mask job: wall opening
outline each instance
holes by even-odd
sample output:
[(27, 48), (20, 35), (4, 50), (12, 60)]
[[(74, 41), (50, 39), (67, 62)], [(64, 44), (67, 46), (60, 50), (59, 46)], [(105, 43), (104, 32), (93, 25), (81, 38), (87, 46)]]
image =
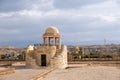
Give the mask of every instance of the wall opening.
[(47, 55), (43, 54), (41, 56), (41, 66), (46, 66), (46, 56)]

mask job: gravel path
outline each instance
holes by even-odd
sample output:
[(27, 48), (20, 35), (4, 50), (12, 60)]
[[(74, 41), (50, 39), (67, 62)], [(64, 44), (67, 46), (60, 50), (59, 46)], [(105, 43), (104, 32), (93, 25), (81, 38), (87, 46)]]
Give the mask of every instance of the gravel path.
[(100, 66), (84, 66), (86, 67), (75, 68), (71, 68), (64, 70), (56, 70), (52, 72), (46, 76), (41, 80), (120, 80), (120, 68), (114, 67)]

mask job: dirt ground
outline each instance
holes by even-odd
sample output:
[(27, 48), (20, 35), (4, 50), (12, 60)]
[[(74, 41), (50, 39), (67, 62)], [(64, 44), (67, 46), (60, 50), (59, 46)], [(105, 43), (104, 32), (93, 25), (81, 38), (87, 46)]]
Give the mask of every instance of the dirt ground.
[(116, 67), (104, 66), (80, 66), (82, 67), (70, 68), (69, 68), (65, 70), (60, 69), (62, 70), (56, 70), (52, 72), (42, 79), (40, 80), (120, 80), (120, 68)]
[[(69, 68), (67, 69), (57, 69), (48, 74), (44, 77), (41, 79), (37, 79), (40, 80), (120, 80), (120, 67), (110, 66), (100, 66), (96, 65), (98, 66), (91, 65), (87, 66), (89, 65), (78, 65), (74, 64), (76, 65), (69, 65)], [(29, 80), (34, 76), (44, 72), (45, 70), (46, 72), (46, 68), (39, 69), (35, 69), (27, 68), (24, 66), (14, 66), (11, 68), (15, 68), (15, 73), (11, 74), (4, 75), (0, 75), (0, 80)], [(6, 68), (0, 67), (0, 70), (2, 70)]]

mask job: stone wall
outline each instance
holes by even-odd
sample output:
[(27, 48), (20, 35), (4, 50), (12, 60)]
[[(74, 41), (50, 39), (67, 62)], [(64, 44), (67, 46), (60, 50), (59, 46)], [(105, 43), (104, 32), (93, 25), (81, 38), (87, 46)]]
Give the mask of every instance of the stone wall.
[(63, 69), (67, 67), (68, 66), (67, 63), (67, 46), (62, 46), (62, 50), (59, 52), (57, 54), (54, 58), (55, 59), (51, 59), (51, 66), (55, 66), (61, 69)]
[(55, 66), (59, 68), (66, 68), (67, 66), (67, 46), (62, 46), (62, 49), (56, 49), (56, 46), (38, 46), (33, 48), (35, 49), (32, 51), (28, 51), (28, 53), (26, 55), (26, 65), (29, 66), (36, 68), (37, 67), (41, 67), (41, 55), (45, 54), (46, 56), (46, 66)]

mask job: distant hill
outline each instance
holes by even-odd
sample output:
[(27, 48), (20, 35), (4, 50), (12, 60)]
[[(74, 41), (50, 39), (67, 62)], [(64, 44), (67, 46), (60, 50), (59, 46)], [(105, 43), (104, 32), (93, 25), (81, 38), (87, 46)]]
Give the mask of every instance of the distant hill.
[(20, 54), (24, 51), (26, 51), (26, 49), (24, 48), (19, 48), (12, 46), (0, 46), (0, 54), (9, 54), (13, 53), (16, 54)]
[(0, 48), (9, 48), (16, 49), (16, 47), (12, 46), (0, 46)]

